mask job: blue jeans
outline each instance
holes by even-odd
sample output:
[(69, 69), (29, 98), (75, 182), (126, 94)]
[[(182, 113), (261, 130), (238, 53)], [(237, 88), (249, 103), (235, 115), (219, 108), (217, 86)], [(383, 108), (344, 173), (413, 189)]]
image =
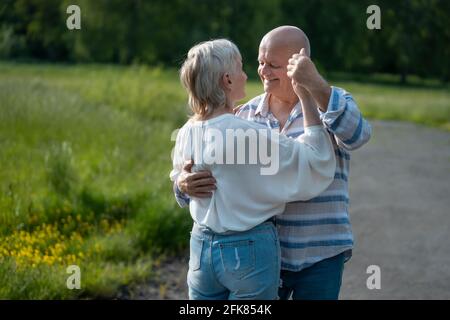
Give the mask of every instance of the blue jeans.
[(257, 299), (262, 300), (277, 299), (281, 264), (279, 242), (275, 226), (272, 222), (265, 222), (248, 231), (223, 234), (216, 234), (209, 229), (195, 224), (191, 232), (189, 269), (187, 279), (189, 290), (189, 299), (194, 300), (224, 300)]
[(341, 285), (344, 265), (345, 253), (342, 253), (335, 256), (318, 262), (309, 267), (298, 272), (294, 272), (282, 270), (281, 275), (282, 284), (279, 290), (279, 296), (281, 300), (287, 300), (292, 296), (292, 300), (337, 300), (338, 298)]

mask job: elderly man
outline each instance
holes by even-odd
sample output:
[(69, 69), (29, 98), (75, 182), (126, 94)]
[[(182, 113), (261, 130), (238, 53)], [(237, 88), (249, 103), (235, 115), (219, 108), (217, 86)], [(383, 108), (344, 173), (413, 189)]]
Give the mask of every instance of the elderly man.
[[(349, 200), (348, 191), (348, 180), (350, 156), (348, 151), (359, 148), (369, 140), (371, 133), (371, 128), (368, 122), (364, 119), (351, 95), (341, 88), (332, 87), (321, 77), (310, 57), (310, 49), (309, 40), (301, 29), (291, 26), (282, 26), (271, 31), (264, 36), (260, 44), (258, 58), (259, 64), (258, 73), (264, 86), (264, 93), (254, 98), (235, 111), (238, 117), (263, 124), (289, 137), (297, 137), (304, 132), (300, 100), (310, 99), (319, 110), (323, 124), (329, 133), (335, 149), (337, 163), (334, 181), (324, 193), (311, 200), (288, 203), (283, 214), (277, 217), (276, 222), (281, 245), (282, 267), (279, 295), (280, 299), (338, 299), (342, 279), (344, 264), (351, 256), (353, 240), (348, 211)], [(208, 171), (190, 173), (192, 164), (186, 164), (184, 172), (173, 186), (178, 203), (182, 206), (189, 204), (189, 197), (209, 197), (215, 188), (215, 180)]]

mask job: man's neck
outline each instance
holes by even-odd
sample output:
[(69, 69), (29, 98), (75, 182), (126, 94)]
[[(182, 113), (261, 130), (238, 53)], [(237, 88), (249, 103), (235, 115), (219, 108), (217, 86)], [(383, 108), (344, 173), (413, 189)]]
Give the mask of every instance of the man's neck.
[(281, 131), (283, 129), (287, 121), (292, 110), (298, 102), (298, 96), (292, 97), (287, 97), (285, 98), (281, 97), (277, 97), (273, 95), (270, 95), (268, 101), (269, 110), (279, 122)]
[(278, 114), (282, 113), (283, 114), (288, 113), (289, 115), (291, 111), (298, 102), (299, 100), (297, 96), (296, 95), (288, 97), (278, 97), (271, 94), (269, 94), (268, 104), (269, 108), (270, 111), (275, 114), (278, 113)]

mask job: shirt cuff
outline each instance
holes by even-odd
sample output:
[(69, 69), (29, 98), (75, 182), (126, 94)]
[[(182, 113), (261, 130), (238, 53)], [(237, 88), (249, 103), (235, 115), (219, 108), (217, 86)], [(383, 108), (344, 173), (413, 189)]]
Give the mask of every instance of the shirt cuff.
[(319, 109), (320, 118), (322, 121), (328, 128), (332, 127), (334, 122), (344, 113), (346, 106), (346, 100), (344, 96), (344, 92), (342, 89), (331, 86), (332, 90), (328, 104), (326, 112), (323, 112)]
[(316, 133), (320, 131), (324, 131), (325, 130), (323, 126), (321, 125), (316, 125), (312, 126), (309, 126), (305, 127), (305, 133), (308, 134), (312, 133)]
[(190, 198), (181, 191), (178, 187), (177, 183), (174, 180), (173, 187), (173, 192), (174, 190), (176, 200), (180, 207), (184, 207), (189, 205), (190, 199)]

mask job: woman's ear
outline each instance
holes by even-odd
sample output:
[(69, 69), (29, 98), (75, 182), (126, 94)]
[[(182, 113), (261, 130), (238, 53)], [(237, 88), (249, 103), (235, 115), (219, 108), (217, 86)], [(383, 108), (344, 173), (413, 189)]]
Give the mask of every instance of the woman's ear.
[(231, 86), (232, 82), (231, 81), (228, 73), (225, 73), (222, 78), (222, 82), (224, 86), (224, 88), (229, 89), (231, 89)]

